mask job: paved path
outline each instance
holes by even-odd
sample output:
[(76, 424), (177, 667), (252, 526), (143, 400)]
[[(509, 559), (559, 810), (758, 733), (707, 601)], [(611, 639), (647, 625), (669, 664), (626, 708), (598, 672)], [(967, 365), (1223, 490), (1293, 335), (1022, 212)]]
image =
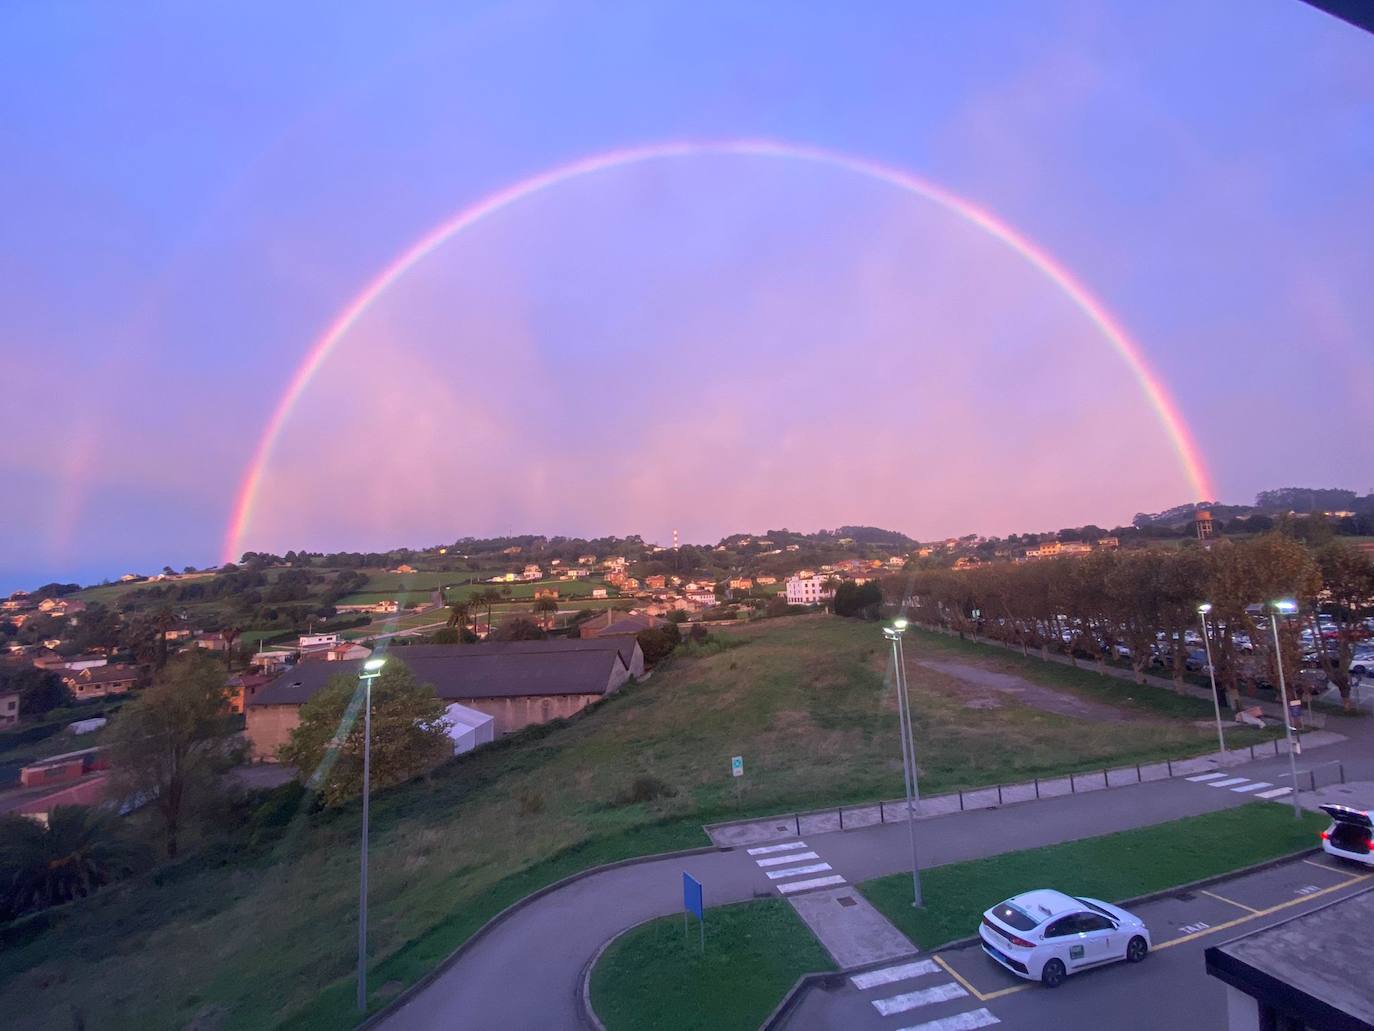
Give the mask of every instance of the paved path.
[[(540, 898), (502, 922), (381, 1025), (396, 1031), (432, 1029), (539, 1029), (581, 1027), (578, 999), (581, 973), (602, 943), (645, 919), (681, 911), (681, 872), (686, 871), (702, 882), (707, 906), (778, 895), (778, 887), (744, 848), (687, 857), (652, 861), (597, 873)], [(923, 867), (928, 867), (1133, 828), (1244, 804), (1250, 796), (1173, 779), (922, 820), (919, 839)], [(833, 869), (822, 873), (851, 883), (907, 869), (911, 857), (906, 825), (888, 824), (807, 836), (801, 840)], [(1286, 757), (1235, 768), (1253, 778), (1271, 781), (1288, 766)], [(1363, 753), (1374, 753), (1363, 734), (1358, 743)], [(1374, 754), (1368, 754), (1369, 775), (1374, 780)], [(1317, 755), (1338, 751), (1345, 746), (1333, 746)]]

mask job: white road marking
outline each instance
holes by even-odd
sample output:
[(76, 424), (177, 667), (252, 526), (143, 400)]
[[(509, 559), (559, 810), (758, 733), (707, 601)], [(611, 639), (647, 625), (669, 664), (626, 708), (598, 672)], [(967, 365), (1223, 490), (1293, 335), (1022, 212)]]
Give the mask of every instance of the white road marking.
[(1226, 788), (1235, 785), (1247, 783), (1248, 778), (1242, 777), (1236, 777), (1215, 781), (1207, 785), (1214, 788)]
[(806, 880), (786, 883), (778, 885), (779, 893), (788, 894), (813, 888), (823, 887), (845, 883), (845, 879), (840, 874)]
[(802, 853), (795, 853), (755, 860), (757, 865), (762, 868), (774, 866), (801, 861), (818, 859), (819, 857), (813, 850)]
[(852, 976), (850, 980), (854, 987), (861, 990), (935, 973), (940, 969), (932, 960), (921, 960), (878, 970), (865, 972)]
[(1279, 797), (1291, 793), (1291, 787), (1283, 787), (1272, 790), (1258, 793), (1255, 797), (1269, 799)]
[(968, 992), (956, 982), (951, 981), (933, 987), (901, 994), (887, 999), (873, 1000), (872, 1004), (881, 1015), (886, 1016), (911, 1010), (922, 1006), (968, 996)]
[(770, 871), (766, 871), (767, 877), (771, 880), (807, 874), (824, 872), (832, 869), (830, 864), (822, 862), (803, 866)]
[(985, 1008), (980, 1008), (901, 1029), (899, 1031), (973, 1031), (999, 1023), (999, 1019), (994, 1016)]
[(1201, 922), (1193, 924), (1180, 926), (1180, 931), (1186, 934), (1194, 933), (1198, 931), (1208, 929), (1211, 925), (1205, 922)]
[(1225, 776), (1225, 773), (1215, 772), (1184, 778), (1190, 782), (1203, 782), (1216, 779)]
[(807, 847), (805, 843), (800, 841), (795, 842), (750, 848), (747, 851), (750, 856), (759, 855), (797, 849), (804, 849)]
[(1256, 791), (1261, 788), (1273, 787), (1270, 782), (1252, 782), (1249, 784), (1235, 787), (1230, 790), (1241, 793)]

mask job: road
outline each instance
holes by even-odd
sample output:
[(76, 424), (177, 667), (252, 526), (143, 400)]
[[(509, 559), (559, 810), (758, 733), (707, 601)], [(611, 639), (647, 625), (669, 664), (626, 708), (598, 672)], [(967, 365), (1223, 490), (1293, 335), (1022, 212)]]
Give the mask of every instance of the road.
[[(573, 1028), (582, 1026), (578, 997), (582, 971), (603, 943), (642, 920), (681, 911), (681, 873), (686, 870), (703, 883), (707, 906), (779, 894), (779, 887), (744, 849), (647, 862), (596, 873), (542, 897), (507, 918), (380, 1025), (397, 1031), (449, 1028), (500, 1029)], [(1179, 779), (1128, 786), (1004, 807), (923, 819), (918, 825), (923, 866), (933, 866), (1128, 829), (1245, 804), (1250, 794)], [(889, 824), (805, 837), (805, 845), (832, 869), (826, 874), (848, 884), (903, 870), (909, 864), (909, 844), (905, 824)], [(1346, 757), (1369, 779), (1374, 779), (1374, 760), (1367, 733), (1309, 755), (1302, 765), (1313, 766)], [(1278, 782), (1287, 768), (1287, 758), (1236, 766), (1234, 775), (1252, 782)], [(1153, 970), (1172, 962), (1171, 957), (1150, 965)]]
[(807, 993), (784, 1026), (801, 1031), (969, 1031), (976, 1028), (1021, 1029), (1156, 1031), (1160, 1028), (1224, 1028), (1226, 1024), (1226, 986), (1204, 973), (1204, 949), (1374, 886), (1374, 871), (1322, 855), (1224, 881), (1203, 891), (1185, 892), (1134, 908), (1146, 922), (1156, 946), (1140, 965), (1119, 963), (1082, 972), (1052, 991), (1014, 976), (988, 958), (977, 945), (901, 962), (853, 978), (835, 977), (834, 983)]

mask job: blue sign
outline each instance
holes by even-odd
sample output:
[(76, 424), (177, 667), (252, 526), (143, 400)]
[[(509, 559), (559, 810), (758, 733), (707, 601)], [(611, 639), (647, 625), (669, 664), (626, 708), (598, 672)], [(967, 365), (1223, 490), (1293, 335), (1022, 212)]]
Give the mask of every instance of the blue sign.
[(685, 911), (695, 914), (699, 919), (703, 919), (703, 904), (702, 885), (688, 874), (683, 872), (683, 902)]

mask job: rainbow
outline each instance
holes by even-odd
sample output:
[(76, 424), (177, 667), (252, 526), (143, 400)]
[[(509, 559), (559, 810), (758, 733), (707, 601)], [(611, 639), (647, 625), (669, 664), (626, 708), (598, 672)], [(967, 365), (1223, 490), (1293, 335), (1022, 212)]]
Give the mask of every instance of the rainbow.
[(382, 269), (337, 315), (311, 347), (280, 398), (258, 442), (235, 500), (224, 542), (223, 561), (234, 562), (250, 524), (264, 472), (291, 411), (331, 352), (374, 302), (415, 265), (449, 239), (494, 214), (529, 197), (576, 179), (640, 163), (713, 155), (727, 155), (801, 161), (849, 171), (935, 203), (1001, 241), (1042, 273), (1091, 321), (1130, 369), (1176, 452), (1197, 499), (1211, 499), (1215, 493), (1201, 453), (1174, 400), (1146, 360), (1141, 349), (1098, 299), (1047, 251), (986, 210), (944, 188), (905, 171), (870, 160), (805, 145), (765, 140), (667, 142), (609, 151), (538, 173), (481, 198), (433, 228)]

